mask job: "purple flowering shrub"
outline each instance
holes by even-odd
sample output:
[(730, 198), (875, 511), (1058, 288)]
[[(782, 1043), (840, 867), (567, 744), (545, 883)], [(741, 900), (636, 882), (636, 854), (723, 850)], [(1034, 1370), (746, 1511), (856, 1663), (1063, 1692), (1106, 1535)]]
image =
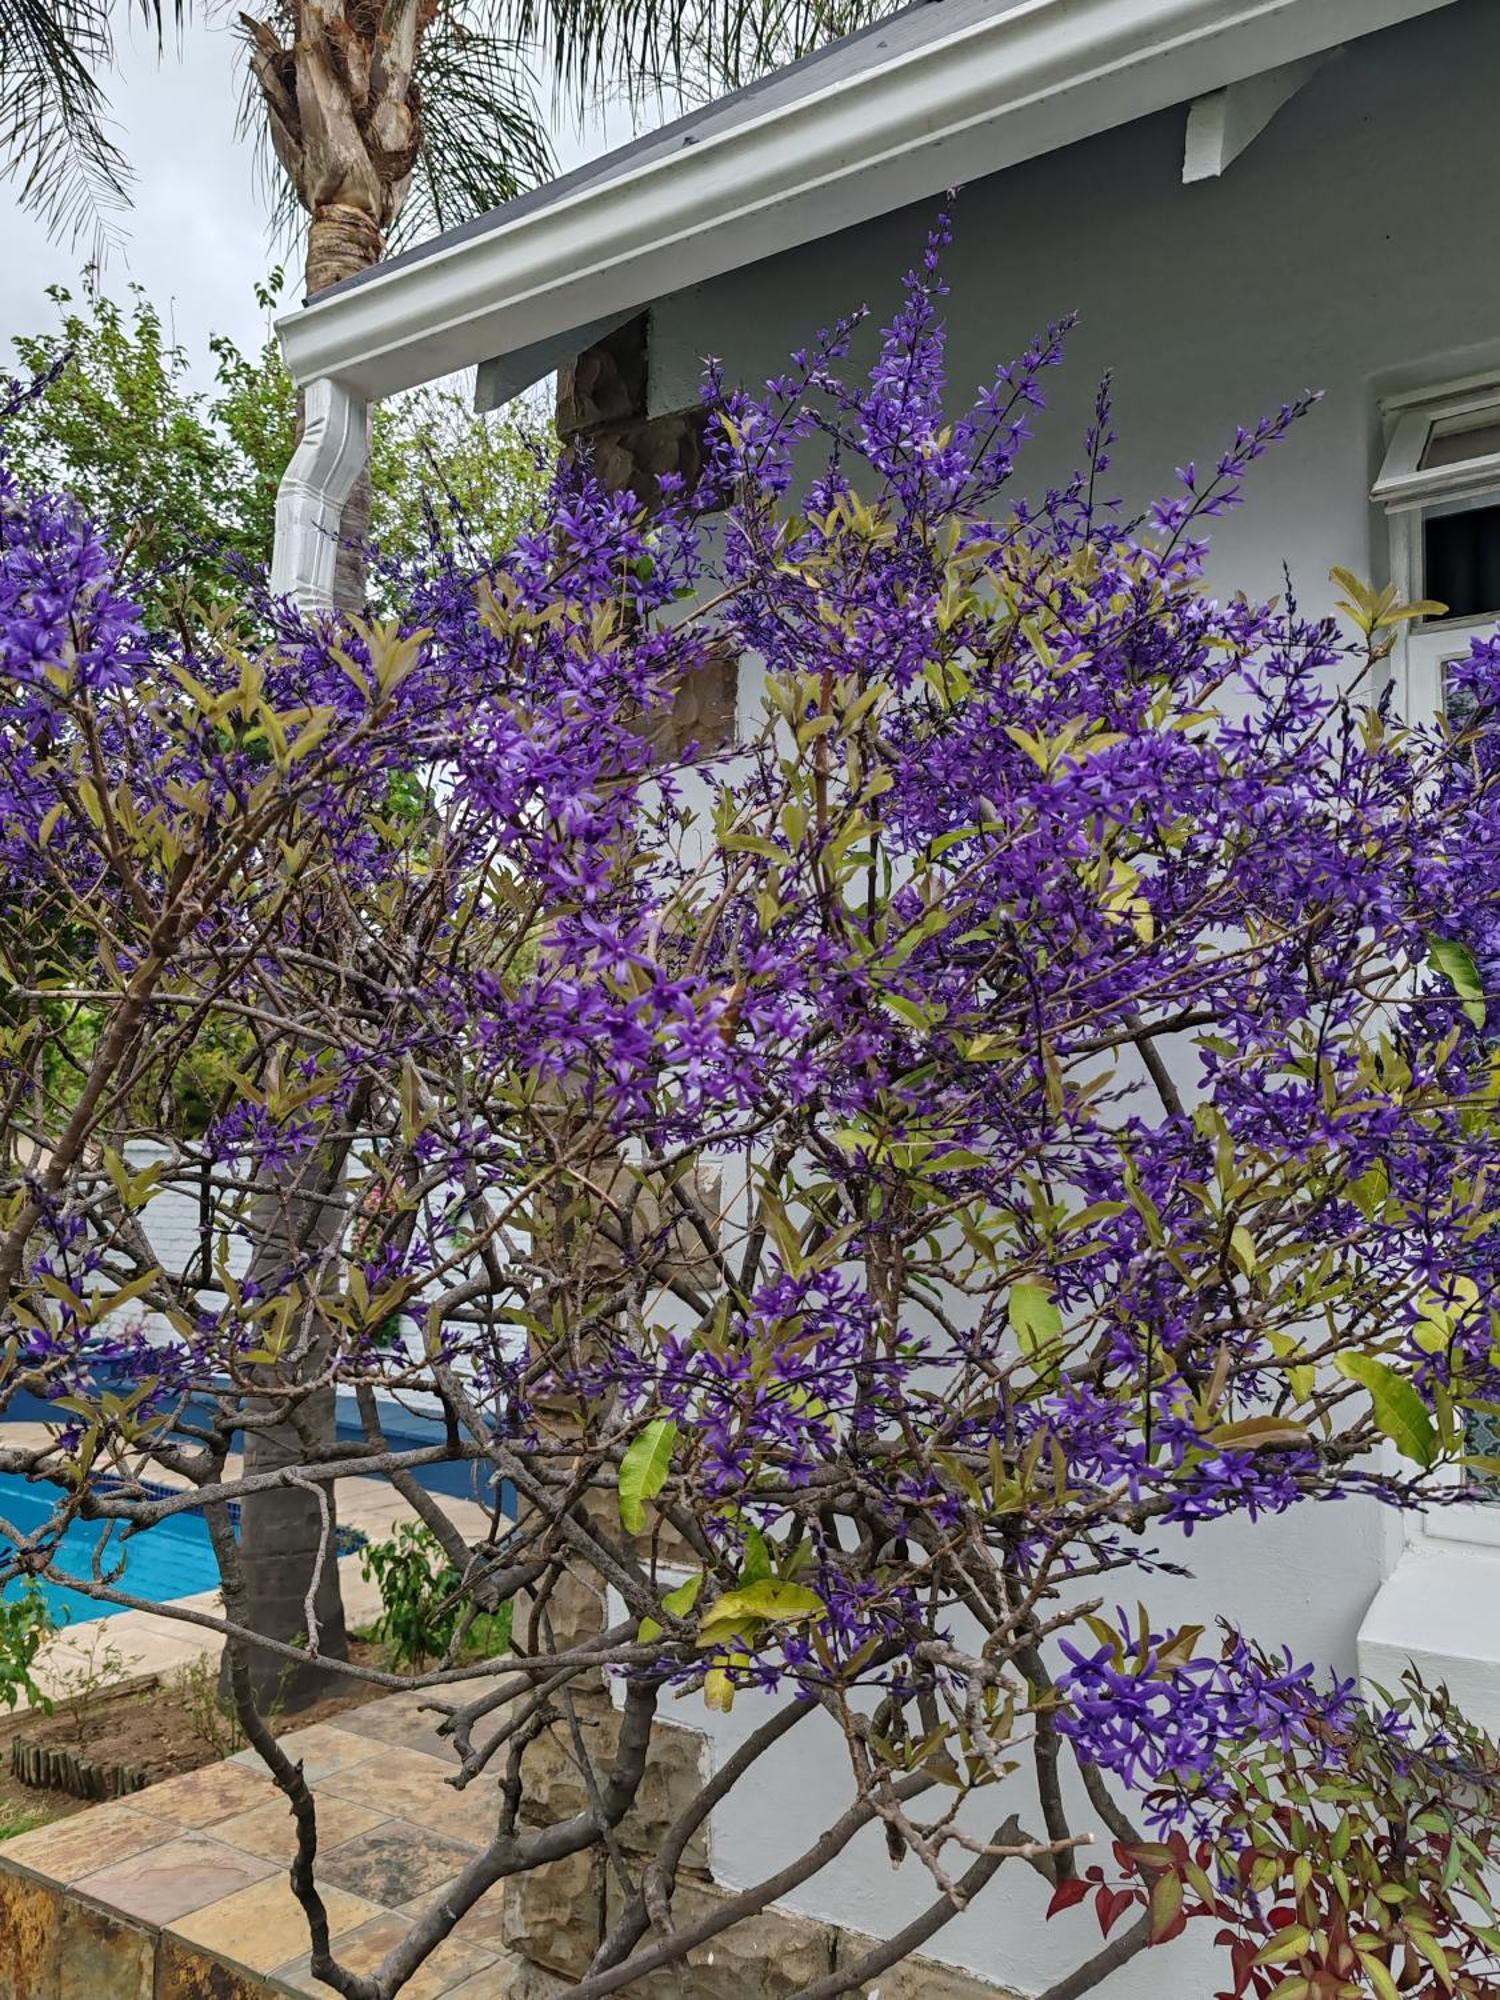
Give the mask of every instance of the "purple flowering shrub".
[[(1500, 913), (1500, 771), (1485, 724), (1500, 689), (1500, 645), (1475, 645), (1463, 728), (1394, 718), (1381, 668), (1408, 608), (1347, 580), (1343, 625), (1207, 590), (1204, 532), (1305, 405), (1288, 406), (1137, 522), (1107, 502), (1108, 402), (1074, 480), (1026, 506), (1010, 493), (1015, 463), (1066, 329), (1050, 331), (955, 421), (946, 404), (936, 242), (864, 381), (843, 379), (851, 322), (756, 398), (717, 383), (708, 476), (649, 516), (573, 471), (539, 527), (476, 577), (436, 563), (391, 624), (342, 623), (263, 603), (156, 630), (73, 505), (0, 476), (0, 973), (2, 1399), (51, 1402), (53, 1435), (0, 1458), (56, 1495), (46, 1529), (1, 1528), (4, 1575), (60, 1575), (105, 1604), (130, 1604), (129, 1541), (187, 1504), (206, 1512), (222, 1571), (229, 1675), (242, 1723), (296, 1809), (314, 1970), (350, 2000), (387, 2000), (491, 1886), (574, 1853), (608, 1848), (623, 1893), (573, 2000), (613, 1993), (809, 1880), (866, 1825), (933, 1890), (918, 1931), (805, 1989), (805, 1999), (861, 1989), (1011, 1866), (1055, 1912), (1088, 1898), (1102, 1928), (1054, 1995), (1084, 1994), (1133, 1954), (1212, 1920), (1236, 1997), (1494, 1991), (1500, 1940), (1487, 1888), (1497, 1753), (1431, 1690), (1382, 1704), (1256, 1636), (1110, 1613), (1234, 1520), (1357, 1497), (1407, 1509), (1453, 1497), (1469, 1411), (1500, 1401), (1491, 1295), (1500, 1236), (1485, 978)], [(448, 1659), (391, 1683), (428, 1689), (475, 1800), (474, 1859), (371, 1975), (339, 1966), (317, 1888), (316, 1791), (270, 1738), (246, 1660), (338, 1658), (312, 1608), (296, 1644), (257, 1632), (228, 1503), (293, 1484), (317, 1495), (330, 1547), (337, 1476), (389, 1479), (440, 1539), (465, 1600)], [(795, 1729), (843, 1741), (847, 1786), (757, 1890), (671, 1929), (683, 1852), (716, 1793), (683, 1806), (643, 1863), (614, 1840), (640, 1791), (659, 1705), (677, 1694), (753, 1714), (724, 1791)], [(678, 689), (732, 654), (764, 706), (731, 752), (670, 768), (651, 749)], [(247, 1481), (231, 1452), (339, 1387), (358, 1403), (358, 1438), (304, 1426), (297, 1458)], [(577, 1812), (539, 1825), (527, 1776), (548, 1744), (584, 1766)], [(202, 1216), (201, 1254), (178, 1270), (153, 1249), (153, 1221), (175, 1196)], [(515, 1639), (503, 1669), (463, 1650), (467, 1624), (513, 1603)], [(58, 1536), (74, 1516), (111, 1525), (89, 1574), (70, 1572)], [(580, 1723), (602, 1666), (621, 1712), (607, 1745)], [(423, 1480), (466, 1468), (487, 1527)], [(439, 1421), (415, 1444), (387, 1414), (412, 1398)], [(212, 1051), (213, 1102), (187, 1111)]]

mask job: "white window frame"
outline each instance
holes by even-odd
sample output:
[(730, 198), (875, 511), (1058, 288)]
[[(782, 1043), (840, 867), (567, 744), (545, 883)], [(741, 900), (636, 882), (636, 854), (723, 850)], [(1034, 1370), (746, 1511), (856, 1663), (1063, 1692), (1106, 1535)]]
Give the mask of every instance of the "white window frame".
[[(1500, 451), (1424, 469), (1422, 462), (1432, 438), (1500, 423), (1500, 374), (1488, 373), (1389, 398), (1381, 404), (1386, 452), (1371, 498), (1385, 513), (1389, 539), (1390, 578), (1404, 603), (1425, 598), (1423, 522), (1432, 513), (1500, 502)], [(1404, 626), (1390, 662), (1396, 707), (1404, 719), (1428, 722), (1443, 709), (1447, 664), (1466, 656), (1473, 636), (1500, 626), (1499, 611), (1468, 618), (1423, 619)], [(1500, 1548), (1500, 1500), (1489, 1502), (1461, 1502), (1423, 1510), (1414, 1524), (1425, 1539)], [(1462, 1471), (1452, 1468), (1444, 1482), (1459, 1485)]]
[[(1388, 521), (1390, 578), (1405, 603), (1424, 599), (1422, 523), (1429, 515), (1500, 502), (1500, 450), (1424, 470), (1422, 462), (1432, 438), (1500, 423), (1500, 375), (1489, 373), (1386, 399), (1382, 405), (1386, 453), (1371, 496)], [(1396, 706), (1403, 717), (1414, 722), (1430, 721), (1442, 708), (1447, 664), (1468, 654), (1471, 637), (1500, 625), (1499, 610), (1474, 617), (1417, 620), (1403, 627), (1391, 661)]]

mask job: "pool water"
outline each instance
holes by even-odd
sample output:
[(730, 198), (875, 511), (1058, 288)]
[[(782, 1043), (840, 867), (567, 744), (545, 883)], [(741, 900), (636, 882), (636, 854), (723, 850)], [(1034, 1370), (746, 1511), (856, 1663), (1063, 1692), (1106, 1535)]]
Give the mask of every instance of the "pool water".
[[(206, 1524), (200, 1515), (185, 1513), (170, 1517), (124, 1542), (117, 1525), (105, 1557), (105, 1574), (114, 1585), (152, 1602), (163, 1602), (216, 1588), (219, 1579)], [(32, 1533), (52, 1516), (59, 1490), (46, 1484), (32, 1485), (17, 1474), (0, 1474), (0, 1516), (23, 1534)], [(127, 1607), (104, 1602), (43, 1577), (38, 1585), (55, 1622), (62, 1624), (108, 1616)], [(93, 1556), (111, 1524), (100, 1522), (73, 1522), (63, 1536), (57, 1555), (57, 1566), (74, 1574), (91, 1577)], [(3, 1596), (9, 1600), (23, 1595), (25, 1582), (16, 1578), (4, 1586)], [(10, 1552), (6, 1538), (0, 1535), (0, 1561)], [(117, 1577), (111, 1574), (124, 1556), (124, 1571)]]

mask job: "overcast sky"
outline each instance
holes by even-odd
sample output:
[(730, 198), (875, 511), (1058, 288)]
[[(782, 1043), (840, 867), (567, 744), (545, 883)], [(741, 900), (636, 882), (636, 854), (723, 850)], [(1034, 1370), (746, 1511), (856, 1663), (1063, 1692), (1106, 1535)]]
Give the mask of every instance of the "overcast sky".
[[(281, 255), (293, 269), (299, 259), (273, 244), (252, 141), (235, 137), (241, 78), (237, 43), (226, 21), (194, 22), (159, 61), (154, 36), (122, 6), (116, 10), (120, 23), (120, 73), (112, 80), (111, 95), (119, 142), (136, 171), (134, 208), (124, 219), (126, 241), (109, 259), (104, 274), (106, 288), (120, 294), (133, 279), (143, 285), (205, 381), (212, 367), (206, 343), (211, 332), (225, 332), (246, 348), (258, 343), (266, 324), (253, 290)], [(45, 330), (56, 323), (46, 292), (51, 283), (75, 286), (90, 244), (51, 243), (38, 220), (19, 211), (12, 185), (0, 182), (0, 363), (13, 366), (12, 333)], [(558, 131), (553, 144), (564, 166), (607, 144), (603, 131)], [(295, 301), (295, 282), (285, 296)]]

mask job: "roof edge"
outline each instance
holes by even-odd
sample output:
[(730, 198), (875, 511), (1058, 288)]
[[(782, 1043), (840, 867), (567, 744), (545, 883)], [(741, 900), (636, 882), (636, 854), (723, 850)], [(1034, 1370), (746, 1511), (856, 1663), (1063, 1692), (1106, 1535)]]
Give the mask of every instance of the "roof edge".
[(981, 20), (620, 175), (595, 181), (479, 233), (443, 243), (283, 317), (276, 325), (288, 367), (298, 384), (331, 378), (355, 394), (377, 399), (461, 368), (539, 344), (695, 283), (863, 221), (959, 182), (1003, 169), (1251, 75), (1447, 6), (1453, 0), (1023, 0), (1023, 5)]

